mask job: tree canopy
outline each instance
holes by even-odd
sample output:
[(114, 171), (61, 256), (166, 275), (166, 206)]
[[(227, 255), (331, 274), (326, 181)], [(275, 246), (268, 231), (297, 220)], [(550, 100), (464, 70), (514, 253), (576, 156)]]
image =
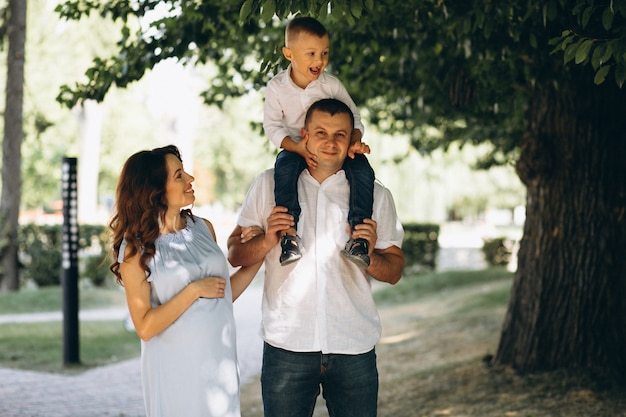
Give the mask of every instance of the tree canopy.
[[(217, 63), (220, 72), (204, 95), (206, 102), (220, 104), (227, 98), (241, 95), (252, 89), (259, 90), (278, 69), (287, 65), (280, 54), (285, 20), (297, 13), (317, 16), (326, 24), (331, 35), (331, 57), (329, 69), (343, 80), (358, 103), (365, 103), (370, 122), (385, 131), (402, 131), (412, 135), (414, 145), (420, 152), (428, 152), (456, 140), (494, 143), (494, 161), (503, 162), (514, 156), (522, 132), (530, 85), (559, 85), (569, 76), (572, 65), (592, 67), (589, 83), (615, 82), (620, 88), (626, 78), (625, 1), (486, 1), (448, 2), (441, 0), (365, 2), (247, 0), (239, 4), (228, 1), (97, 1), (73, 0), (58, 6), (59, 15), (69, 19), (79, 19), (93, 12), (124, 22), (117, 55), (96, 58), (85, 82), (63, 87), (57, 99), (70, 108), (85, 99), (103, 100), (112, 85), (123, 87), (143, 77), (146, 71), (162, 60), (174, 58), (188, 64)], [(445, 134), (435, 138), (425, 133), (424, 127), (429, 125), (442, 129)]]
[[(410, 136), (414, 148), (424, 153), (455, 143), (490, 143), (492, 151), (483, 166), (515, 160), (518, 174), (527, 188), (526, 220), (511, 298), (494, 364), (510, 364), (520, 371), (547, 370), (562, 367), (587, 368), (626, 376), (626, 306), (621, 302), (626, 292), (626, 260), (622, 252), (626, 244), (626, 171), (622, 168), (626, 155), (626, 93), (622, 88), (626, 75), (626, 0), (474, 0), (460, 1), (430, 0), (350, 0), (346, 1), (248, 0), (235, 4), (228, 0), (128, 1), (71, 0), (57, 7), (61, 16), (76, 20), (94, 11), (124, 23), (116, 55), (98, 58), (86, 72), (86, 82), (64, 87), (57, 99), (70, 108), (86, 99), (102, 100), (113, 85), (123, 87), (141, 78), (155, 63), (172, 58), (191, 65), (213, 62), (220, 70), (203, 96), (207, 103), (222, 104), (229, 98), (262, 89), (269, 78), (287, 64), (280, 55), (285, 22), (297, 12), (318, 17), (327, 27), (332, 38), (329, 71), (335, 73), (345, 84), (368, 122), (386, 133), (401, 132)], [(440, 134), (428, 134), (434, 126)]]

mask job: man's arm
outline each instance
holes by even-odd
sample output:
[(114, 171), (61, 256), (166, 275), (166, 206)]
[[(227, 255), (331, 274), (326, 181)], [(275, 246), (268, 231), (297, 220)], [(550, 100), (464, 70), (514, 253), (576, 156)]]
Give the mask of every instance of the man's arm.
[(232, 266), (250, 266), (262, 261), (267, 253), (280, 242), (280, 238), (283, 232), (294, 226), (294, 221), (293, 216), (287, 214), (287, 208), (279, 206), (273, 208), (271, 213), (267, 220), (267, 229), (265, 233), (257, 236), (247, 241), (243, 239), (241, 226), (236, 226), (228, 239), (228, 259)]
[(254, 265), (255, 263), (263, 261), (265, 254), (272, 248), (266, 248), (264, 244), (265, 240), (264, 238), (265, 234), (259, 235), (246, 242), (242, 242), (242, 230), (241, 226), (237, 225), (229, 237), (227, 242), (228, 250), (228, 260), (233, 267), (246, 266)]
[(378, 281), (395, 284), (400, 280), (405, 263), (403, 254), (400, 248), (393, 245), (384, 249), (375, 249), (374, 247), (378, 238), (377, 231), (377, 222), (371, 219), (364, 219), (364, 223), (355, 226), (355, 230), (352, 235), (352, 238), (362, 238), (368, 240), (370, 247), (369, 253), (370, 259), (370, 265), (367, 269), (368, 274)]
[(366, 271), (375, 279), (379, 281), (395, 284), (400, 280), (405, 263), (404, 257), (401, 249), (396, 246), (390, 246), (389, 248), (383, 249), (374, 249), (370, 256), (370, 265)]

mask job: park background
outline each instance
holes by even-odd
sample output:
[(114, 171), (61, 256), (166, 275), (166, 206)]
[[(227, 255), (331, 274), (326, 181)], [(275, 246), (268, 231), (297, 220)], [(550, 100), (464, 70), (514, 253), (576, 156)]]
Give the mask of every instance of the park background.
[[(109, 23), (93, 18), (79, 23), (55, 20), (53, 9), (57, 2), (31, 0), (29, 14), (25, 93), (23, 158), (24, 172), (22, 222), (59, 223), (60, 169), (62, 156), (79, 156), (79, 219), (82, 224), (104, 223), (110, 214), (113, 187), (123, 160), (136, 150), (172, 143), (181, 146), (187, 168), (197, 177), (198, 212), (215, 221), (232, 218), (253, 176), (272, 164), (274, 153), (257, 129), (249, 127), (260, 120), (262, 96), (249, 94), (239, 99), (225, 100), (221, 109), (205, 107), (196, 94), (215, 77), (216, 70), (209, 65), (201, 68), (183, 68), (171, 62), (162, 62), (140, 82), (130, 84), (124, 89), (112, 89), (102, 104), (86, 102), (84, 106), (70, 111), (59, 106), (55, 99), (59, 85), (80, 80), (92, 57), (115, 50), (110, 34), (117, 30)], [(487, 147), (467, 145), (461, 148), (452, 144), (446, 150), (420, 154), (409, 143), (411, 139), (400, 135), (386, 135), (366, 126), (366, 139), (374, 151), (370, 158), (380, 180), (393, 191), (402, 222), (436, 223), (442, 226), (466, 226), (470, 231), (472, 245), (478, 247), (484, 238), (510, 231), (517, 239), (524, 217), (525, 191), (510, 165), (485, 171), (472, 170), (472, 165), (491, 150)], [(435, 128), (427, 133), (433, 137), (443, 134)], [(583, 397), (595, 394), (584, 391), (574, 391)], [(501, 322), (502, 310), (495, 321)]]
[[(262, 90), (226, 101), (222, 109), (203, 104), (200, 94), (215, 80), (216, 70), (211, 65), (183, 67), (172, 60), (160, 63), (141, 80), (121, 89), (114, 87), (101, 104), (90, 101), (72, 110), (62, 107), (56, 100), (61, 85), (71, 85), (85, 79), (84, 72), (95, 56), (113, 52), (117, 38), (110, 35), (116, 26), (109, 21), (93, 17), (86, 21), (64, 21), (54, 11), (57, 1), (29, 0), (25, 73), (23, 167), (24, 176), (22, 221), (53, 221), (44, 215), (57, 210), (60, 199), (61, 159), (66, 156), (79, 158), (79, 221), (84, 224), (105, 222), (110, 214), (116, 179), (125, 158), (139, 150), (173, 143), (181, 147), (186, 168), (196, 176), (197, 206), (221, 206), (229, 210), (236, 210), (254, 176), (274, 164), (275, 150), (257, 127), (262, 120)], [(525, 205), (524, 189), (511, 165), (481, 171), (472, 169), (473, 164), (488, 152), (488, 146), (453, 146), (447, 150), (421, 156), (403, 135), (390, 136), (369, 125), (366, 129), (366, 139), (373, 149), (370, 157), (378, 178), (393, 191), (400, 217), (407, 222), (443, 222), (449, 219), (513, 224), (513, 209)], [(524, 221), (519, 213), (515, 223), (519, 225)], [(0, 83), (7, 75), (2, 72)], [(367, 109), (364, 105), (362, 111), (367, 116)]]

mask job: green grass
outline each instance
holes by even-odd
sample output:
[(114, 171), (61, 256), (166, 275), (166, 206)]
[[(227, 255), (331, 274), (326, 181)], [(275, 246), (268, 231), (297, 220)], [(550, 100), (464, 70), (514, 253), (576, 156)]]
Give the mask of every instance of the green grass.
[[(14, 323), (0, 324), (0, 367), (32, 370), (46, 372), (79, 372), (92, 368), (139, 356), (140, 352), (140, 342), (135, 333), (126, 331), (121, 321), (81, 321), (79, 325), (79, 347), (80, 365), (64, 368), (63, 363), (63, 334), (62, 321), (37, 323)], [(39, 289), (23, 289), (17, 292), (7, 293), (0, 293), (0, 314), (6, 314), (62, 311), (63, 296), (61, 287), (44, 287)], [(79, 289), (79, 309), (83, 310), (125, 306), (125, 298), (123, 290), (119, 287), (103, 288), (89, 288)]]
[(121, 321), (92, 321), (79, 323), (79, 353), (81, 364), (67, 368), (63, 366), (63, 331), (61, 322), (29, 323), (20, 323), (0, 324), (0, 367), (58, 373), (83, 371), (93, 367), (111, 364), (123, 360), (138, 357), (140, 353), (140, 342), (136, 334), (126, 330)]
[[(63, 297), (62, 288), (59, 286), (43, 287), (39, 289), (22, 289), (17, 292), (8, 292), (0, 293), (0, 314), (10, 314), (39, 312), (58, 311), (62, 310)], [(94, 288), (96, 287), (82, 288), (79, 291), (79, 309), (89, 309), (125, 306), (125, 298), (124, 293), (121, 287), (116, 286), (109, 288)]]
[[(440, 292), (464, 287), (500, 281), (504, 282), (511, 281), (513, 273), (503, 268), (494, 267), (482, 270), (458, 270), (439, 272), (424, 273), (405, 276), (394, 286), (386, 286), (375, 292), (374, 296), (377, 302), (381, 304), (394, 304), (409, 303)], [(499, 294), (494, 296), (488, 294), (484, 294), (485, 299), (477, 302), (501, 302), (503, 296), (508, 297), (508, 295)], [(496, 300), (488, 300), (489, 297), (496, 298)]]
[[(122, 321), (81, 321), (79, 331), (80, 365), (69, 368), (63, 368), (63, 345), (62, 322), (4, 324), (0, 324), (0, 367), (6, 367), (47, 372), (79, 372), (96, 366), (100, 366), (139, 356), (140, 352), (140, 343), (137, 335), (124, 329)], [(396, 286), (384, 286), (375, 292), (375, 297), (378, 303), (409, 303), (443, 291), (490, 283), (503, 284), (494, 286), (484, 292), (468, 297), (461, 308), (468, 310), (496, 305), (506, 305), (509, 294), (512, 273), (501, 267), (477, 271), (449, 271), (405, 276)], [(52, 311), (60, 311), (62, 306), (62, 290), (59, 286), (39, 289), (24, 289), (15, 293), (0, 293), (0, 314)], [(111, 288), (88, 288), (79, 290), (80, 310), (111, 307), (120, 307), (125, 305), (124, 293), (119, 287)]]
[(461, 314), (481, 309), (488, 309), (507, 306), (510, 299), (511, 285), (510, 280), (504, 281), (503, 285), (485, 292), (467, 297), (460, 308), (456, 311), (457, 314)]

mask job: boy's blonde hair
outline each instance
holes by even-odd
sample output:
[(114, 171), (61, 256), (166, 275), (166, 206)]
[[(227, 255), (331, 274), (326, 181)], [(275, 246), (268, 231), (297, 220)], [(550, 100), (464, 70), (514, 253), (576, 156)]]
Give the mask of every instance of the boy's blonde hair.
[(285, 30), (285, 45), (289, 47), (289, 39), (295, 39), (301, 33), (307, 33), (321, 37), (328, 35), (328, 32), (324, 26), (315, 18), (304, 16), (293, 18), (290, 22), (289, 22)]

